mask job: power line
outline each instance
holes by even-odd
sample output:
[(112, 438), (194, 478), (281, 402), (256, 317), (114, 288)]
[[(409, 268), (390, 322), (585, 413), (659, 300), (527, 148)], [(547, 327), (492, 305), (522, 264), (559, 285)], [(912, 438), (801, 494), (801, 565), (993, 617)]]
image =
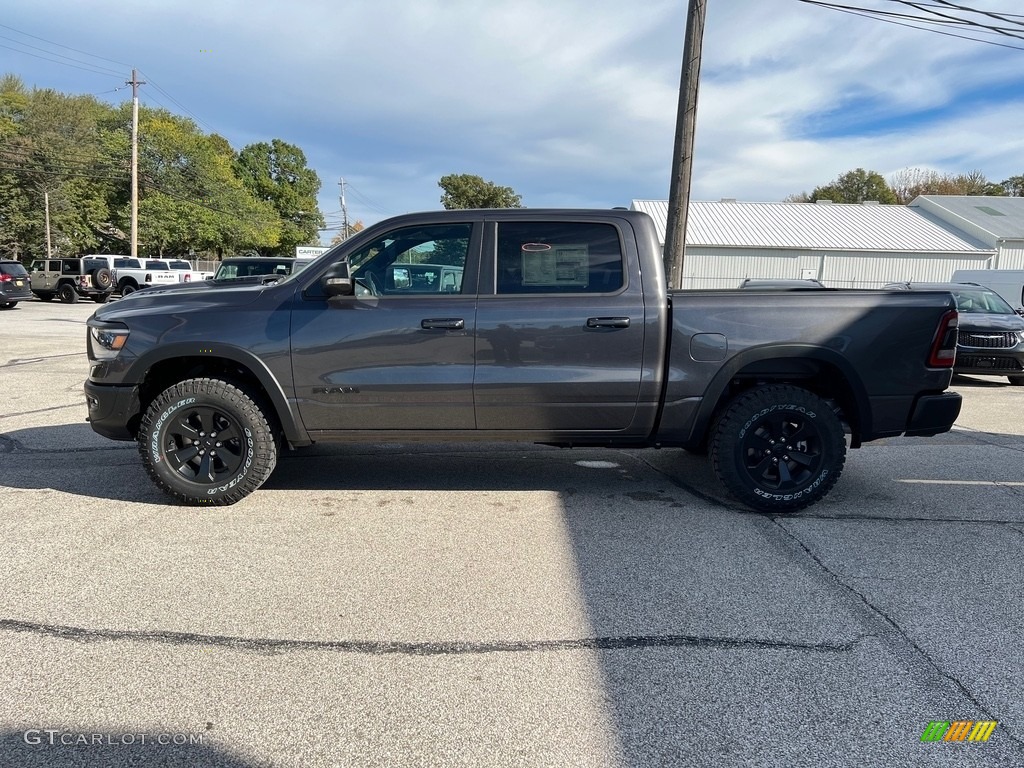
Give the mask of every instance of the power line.
[(22, 35), (68, 50), (78, 53), (125, 67), (131, 67), (128, 64), (69, 47), (22, 31), (6, 25), (0, 24), (0, 28), (7, 29)]
[(144, 73), (139, 72), (147, 78), (148, 84), (155, 88), (167, 98), (200, 124), (204, 126), (212, 133), (216, 133), (216, 131), (210, 124), (203, 120), (177, 100), (170, 94), (162, 88), (150, 77)]
[(112, 76), (109, 71), (103, 71), (89, 67), (75, 65), (60, 61), (36, 54), (35, 54), (5, 45), (0, 44), (0, 48), (4, 48), (19, 53), (54, 63), (88, 72), (106, 77)]
[(1024, 46), (1019, 46), (967, 34), (959, 34), (943, 29), (936, 29), (935, 26), (955, 26), (965, 31), (970, 30), (979, 35), (993, 36), (998, 35), (1024, 41), (1024, 22), (1018, 22), (1009, 16), (1000, 17), (1001, 20), (1022, 28), (1021, 33), (1012, 28), (995, 27), (945, 13), (927, 10), (931, 8), (946, 8), (951, 7), (971, 13), (992, 15), (988, 12), (943, 2), (943, 6), (907, 0), (889, 0), (887, 1), (914, 8), (923, 13), (932, 15), (919, 16), (907, 13), (899, 13), (861, 6), (855, 6), (821, 0), (797, 0), (803, 3), (884, 22), (913, 29), (931, 32), (935, 34), (1017, 50), (1024, 50)]

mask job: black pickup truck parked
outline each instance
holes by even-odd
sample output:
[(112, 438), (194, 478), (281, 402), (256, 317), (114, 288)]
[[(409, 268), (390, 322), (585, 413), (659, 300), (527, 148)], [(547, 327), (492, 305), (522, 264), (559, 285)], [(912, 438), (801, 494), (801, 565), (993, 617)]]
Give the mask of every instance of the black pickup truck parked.
[[(302, 271), (280, 282), (206, 290), (182, 286), (144, 291), (97, 310), (87, 325), (91, 373), (85, 387), (92, 428), (108, 438), (138, 441), (143, 463), (159, 488), (192, 504), (233, 504), (261, 486), (275, 468), (279, 451), (320, 441), (507, 440), (570, 446), (666, 446), (708, 452), (718, 477), (736, 498), (757, 510), (796, 511), (823, 497), (838, 479), (849, 446), (895, 435), (932, 435), (951, 429), (962, 399), (948, 389), (954, 360), (958, 314), (951, 294), (872, 291), (667, 291), (660, 247), (650, 218), (635, 211), (520, 210), (451, 211), (406, 215), (373, 226), (324, 254)], [(426, 264), (455, 285), (417, 284), (402, 265)]]

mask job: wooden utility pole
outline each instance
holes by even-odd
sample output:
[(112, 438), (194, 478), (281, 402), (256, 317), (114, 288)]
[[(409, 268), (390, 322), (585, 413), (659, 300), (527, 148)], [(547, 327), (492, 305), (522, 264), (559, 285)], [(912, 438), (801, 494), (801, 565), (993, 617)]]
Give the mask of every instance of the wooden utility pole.
[(133, 67), (132, 74), (132, 79), (125, 83), (132, 86), (132, 136), (131, 159), (131, 202), (130, 225), (130, 249), (131, 257), (137, 258), (138, 230), (138, 100), (138, 86), (146, 83), (137, 79), (137, 72)]
[(706, 0), (690, 0), (688, 9), (686, 34), (684, 47), (668, 210), (664, 259), (669, 288), (682, 289), (685, 243), (695, 131), (695, 124), (703, 35), (706, 13)]
[(51, 242), (50, 219), (50, 213), (48, 191), (44, 191), (45, 216), (46, 238), (46, 254), (49, 259), (51, 256)]

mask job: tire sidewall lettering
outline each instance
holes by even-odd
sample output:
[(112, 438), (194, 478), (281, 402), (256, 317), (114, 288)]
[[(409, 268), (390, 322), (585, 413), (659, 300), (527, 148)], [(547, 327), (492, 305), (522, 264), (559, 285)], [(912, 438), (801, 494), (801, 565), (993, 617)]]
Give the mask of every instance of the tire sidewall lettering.
[(174, 413), (184, 407), (188, 406), (197, 402), (197, 398), (193, 397), (184, 398), (168, 406), (160, 415), (154, 423), (151, 429), (150, 442), (150, 451), (152, 460), (155, 466), (163, 462), (163, 455), (161, 449), (162, 440), (161, 435), (162, 430), (165, 423)]
[(791, 404), (776, 404), (763, 409), (748, 419), (741, 428), (738, 435), (741, 440), (753, 424), (771, 413), (781, 410), (794, 411), (802, 414), (811, 419), (816, 419), (817, 415), (815, 411), (799, 405)]
[(208, 496), (211, 496), (223, 493), (233, 488), (246, 477), (251, 466), (255, 455), (255, 442), (251, 430), (247, 427), (243, 428), (246, 439), (246, 455), (245, 460), (242, 466), (235, 476), (226, 484), (208, 489), (206, 492)]

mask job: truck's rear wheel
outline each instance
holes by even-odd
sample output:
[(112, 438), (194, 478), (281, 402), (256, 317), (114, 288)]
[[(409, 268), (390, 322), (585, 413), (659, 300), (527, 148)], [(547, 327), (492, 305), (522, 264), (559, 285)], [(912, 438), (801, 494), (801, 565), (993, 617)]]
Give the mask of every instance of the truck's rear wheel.
[(278, 450), (274, 432), (260, 405), (242, 389), (223, 380), (202, 378), (183, 381), (164, 391), (150, 405), (143, 418), (139, 435), (139, 449), (147, 471), (160, 488), (177, 499), (193, 505), (225, 505), (237, 502), (261, 486), (275, 469)]
[(62, 303), (71, 304), (77, 303), (79, 297), (77, 291), (73, 285), (69, 283), (63, 283), (58, 289), (58, 294), (59, 298)]
[(767, 385), (740, 395), (726, 406), (713, 429), (710, 446), (713, 467), (721, 482), (738, 500), (755, 509), (768, 512), (792, 512), (810, 505), (825, 496), (839, 478), (845, 461), (846, 443), (842, 424), (830, 405), (809, 391), (791, 385)]

